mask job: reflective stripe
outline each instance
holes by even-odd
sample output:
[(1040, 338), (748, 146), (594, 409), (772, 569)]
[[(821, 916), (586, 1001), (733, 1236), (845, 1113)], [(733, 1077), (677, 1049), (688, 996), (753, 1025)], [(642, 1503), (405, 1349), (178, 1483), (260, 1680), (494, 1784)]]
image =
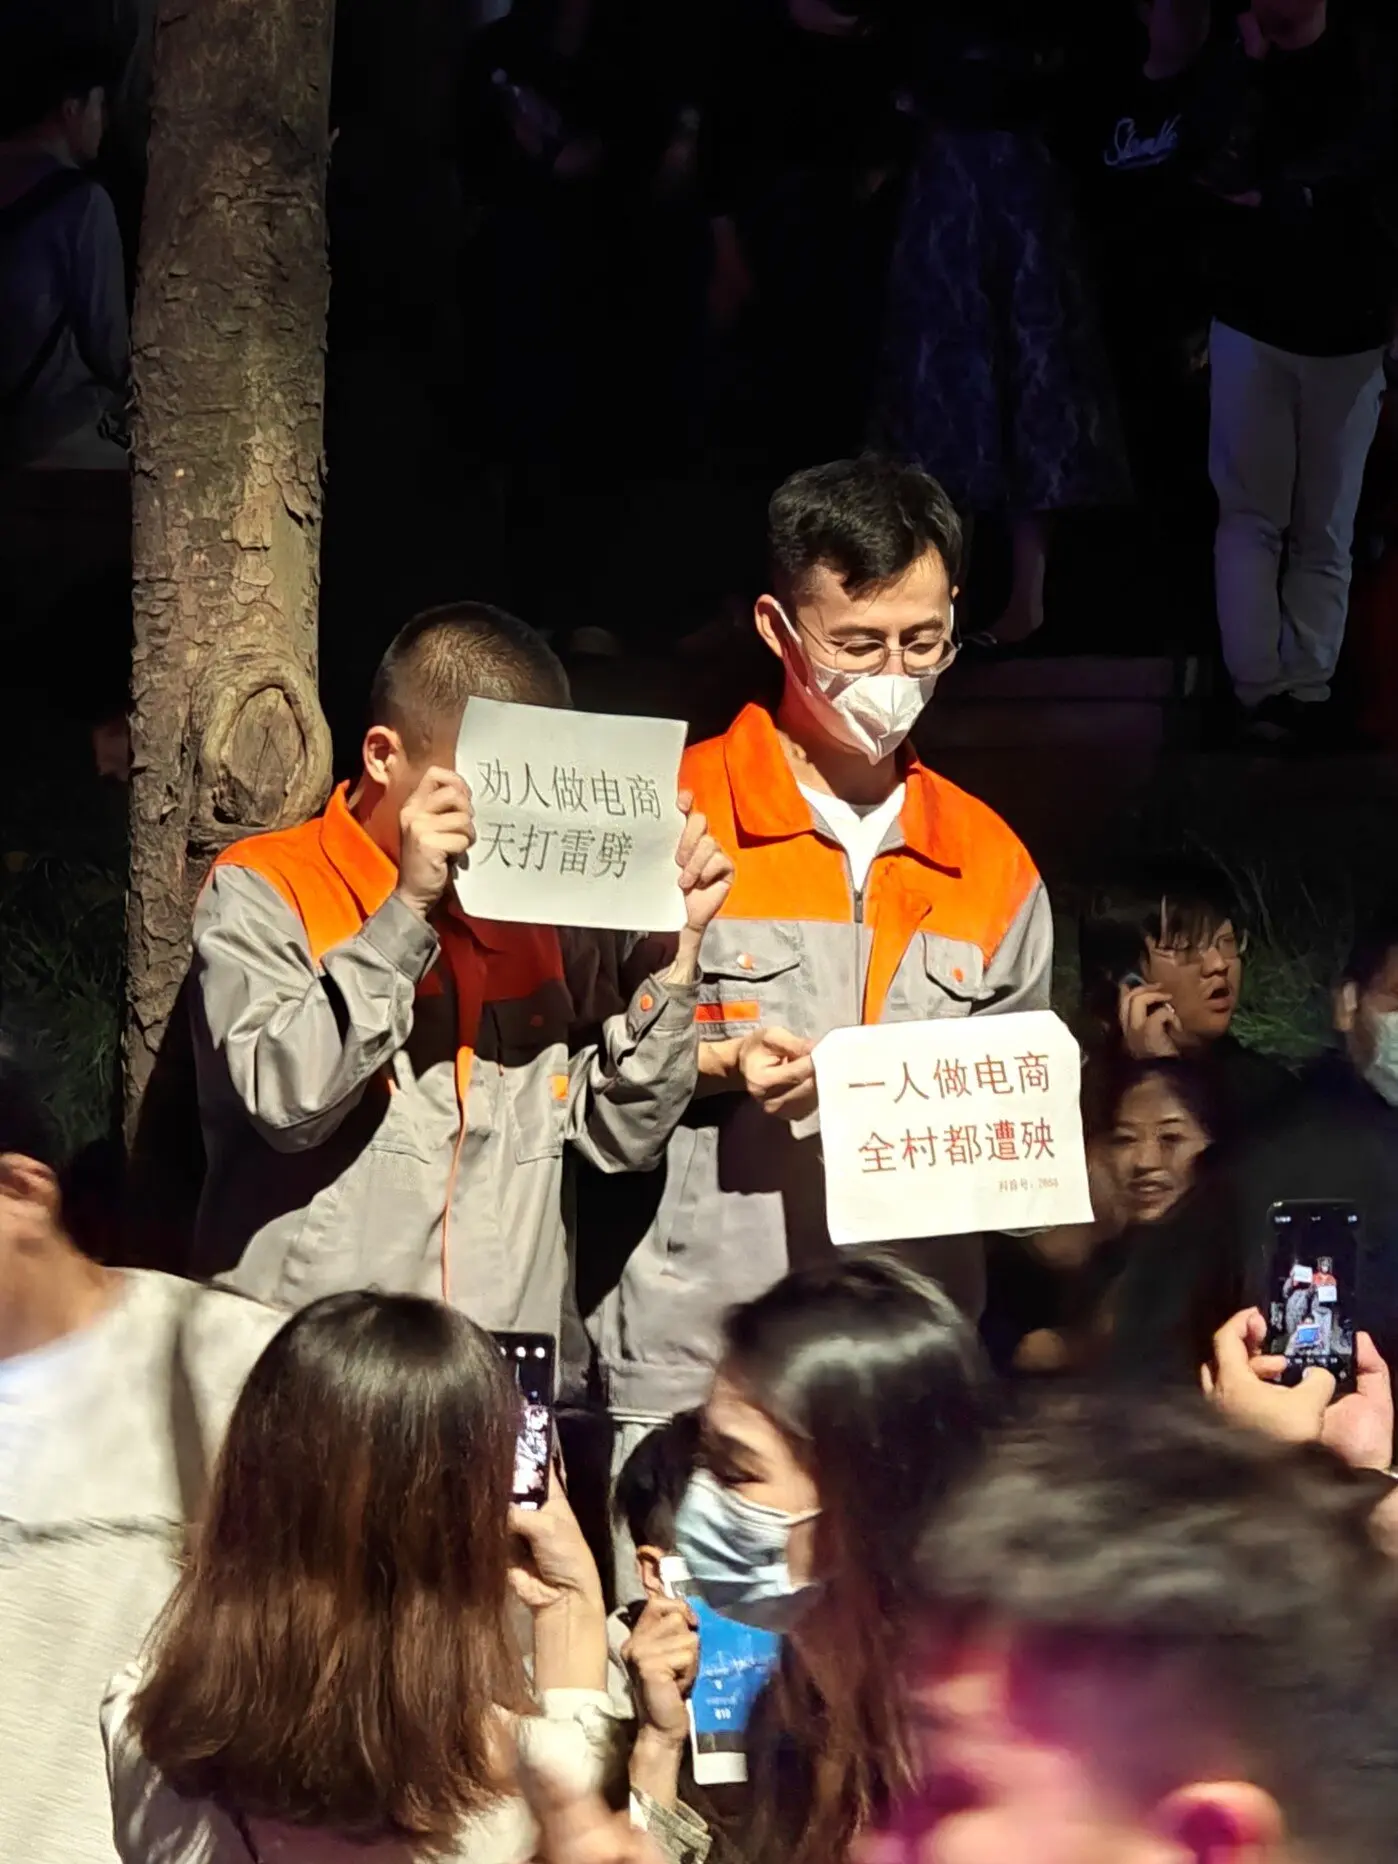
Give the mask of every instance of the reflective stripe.
[(755, 1000), (730, 1003), (701, 1003), (696, 1007), (694, 1015), (696, 1023), (711, 1024), (730, 1022), (755, 1022), (760, 1020), (760, 1006)]

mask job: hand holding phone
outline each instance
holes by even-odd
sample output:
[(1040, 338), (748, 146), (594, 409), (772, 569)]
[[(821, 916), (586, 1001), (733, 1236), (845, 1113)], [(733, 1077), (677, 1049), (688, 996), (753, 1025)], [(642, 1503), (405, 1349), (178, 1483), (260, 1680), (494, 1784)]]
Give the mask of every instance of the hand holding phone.
[(1271, 1209), (1272, 1249), (1267, 1316), (1267, 1354), (1284, 1359), (1283, 1383), (1297, 1385), (1309, 1369), (1320, 1369), (1332, 1374), (1339, 1394), (1354, 1392), (1356, 1375), (1354, 1314), (1359, 1268), (1359, 1212), (1354, 1205), (1337, 1202), (1284, 1202)]
[(1128, 1055), (1137, 1060), (1177, 1058), (1181, 1051), (1179, 1023), (1169, 993), (1157, 987), (1149, 985), (1135, 972), (1122, 980), (1119, 990), (1118, 1015), (1124, 1046)]
[(1334, 1375), (1317, 1366), (1303, 1372), (1299, 1383), (1289, 1388), (1281, 1383), (1286, 1371), (1286, 1359), (1266, 1353), (1269, 1327), (1261, 1312), (1251, 1308), (1236, 1315), (1214, 1336), (1212, 1365), (1202, 1368), (1201, 1380), (1206, 1396), (1236, 1423), (1289, 1443), (1320, 1442), (1352, 1467), (1387, 1472), (1394, 1463), (1394, 1404), (1389, 1370), (1370, 1337), (1361, 1331), (1355, 1335), (1355, 1391), (1337, 1398)]
[[(597, 1565), (570, 1505), (562, 1481), (553, 1480), (546, 1501), (538, 1507), (518, 1505), (511, 1510), (509, 1524), (518, 1544), (510, 1571), (510, 1583), (515, 1594), (532, 1614), (549, 1613), (554, 1606), (570, 1605), (582, 1609), (589, 1618), (595, 1616), (600, 1639), (600, 1672), (606, 1677), (605, 1608)], [(535, 1679), (537, 1688), (576, 1685), (543, 1678), (540, 1672)]]

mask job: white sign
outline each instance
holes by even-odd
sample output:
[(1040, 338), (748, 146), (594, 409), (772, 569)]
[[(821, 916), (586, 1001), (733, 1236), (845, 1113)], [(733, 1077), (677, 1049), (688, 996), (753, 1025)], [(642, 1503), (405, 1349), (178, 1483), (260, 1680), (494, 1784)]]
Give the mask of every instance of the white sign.
[(1079, 1102), (1080, 1053), (1068, 1028), (1049, 1011), (835, 1029), (815, 1049), (830, 1236), (838, 1245), (999, 1230), (1029, 1230), (1092, 1220)]
[(599, 715), (474, 699), (467, 703), (457, 744), (456, 768), (472, 790), (477, 840), (456, 873), (456, 891), (464, 912), (487, 919), (647, 932), (677, 931), (686, 921), (675, 858), (684, 823), (676, 798), (686, 727), (681, 721)]

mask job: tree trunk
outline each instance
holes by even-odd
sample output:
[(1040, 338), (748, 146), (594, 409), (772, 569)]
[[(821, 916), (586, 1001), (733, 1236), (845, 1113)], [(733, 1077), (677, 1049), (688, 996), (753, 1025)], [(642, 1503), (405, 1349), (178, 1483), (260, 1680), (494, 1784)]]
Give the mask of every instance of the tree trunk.
[(191, 908), (212, 856), (239, 836), (304, 820), (325, 799), (332, 757), (315, 685), (327, 266), (325, 213), (332, 0), (160, 0), (156, 21), (152, 127), (133, 336), (135, 382), (133, 751), (125, 1091), (129, 1135), (187, 968)]

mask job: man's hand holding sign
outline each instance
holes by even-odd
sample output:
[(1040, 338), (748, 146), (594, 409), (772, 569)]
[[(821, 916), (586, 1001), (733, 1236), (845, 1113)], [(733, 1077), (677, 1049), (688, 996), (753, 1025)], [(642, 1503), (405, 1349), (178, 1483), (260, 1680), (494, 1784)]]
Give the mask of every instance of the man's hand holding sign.
[(458, 773), (434, 767), (428, 769), (402, 809), (400, 820), (399, 878), (396, 896), (420, 918), (426, 919), (440, 901), (451, 879), (454, 864), (465, 856), (475, 838), (472, 798), (468, 785)]

